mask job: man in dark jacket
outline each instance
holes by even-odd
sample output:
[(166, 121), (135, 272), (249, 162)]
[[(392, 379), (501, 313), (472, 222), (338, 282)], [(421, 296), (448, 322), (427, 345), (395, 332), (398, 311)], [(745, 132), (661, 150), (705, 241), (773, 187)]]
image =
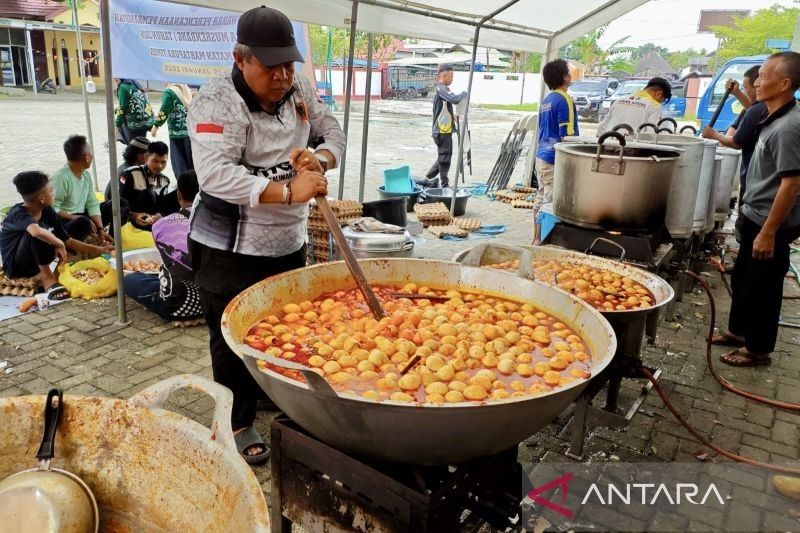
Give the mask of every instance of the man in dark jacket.
[(426, 175), (426, 179), (433, 179), (438, 175), (440, 179), (440, 187), (446, 187), (450, 184), (448, 176), (451, 161), (453, 146), (452, 135), (457, 129), (453, 106), (459, 104), (468, 94), (464, 91), (457, 95), (450, 91), (449, 86), (453, 80), (453, 68), (449, 65), (443, 64), (438, 67), (437, 82), (433, 104), (433, 114), (432, 135), (437, 148), (437, 160), (432, 166)]

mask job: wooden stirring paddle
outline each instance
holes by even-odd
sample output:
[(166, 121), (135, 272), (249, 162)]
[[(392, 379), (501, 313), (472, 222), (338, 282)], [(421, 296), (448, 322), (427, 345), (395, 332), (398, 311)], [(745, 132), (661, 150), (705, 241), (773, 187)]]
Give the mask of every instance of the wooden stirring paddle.
[(374, 292), (368, 282), (358, 262), (343, 233), (338, 220), (325, 196), (319, 195), (315, 198), (320, 210), (333, 235), (336, 246), (340, 249), (347, 265), (350, 271), (376, 320), (380, 320), (386, 316)]

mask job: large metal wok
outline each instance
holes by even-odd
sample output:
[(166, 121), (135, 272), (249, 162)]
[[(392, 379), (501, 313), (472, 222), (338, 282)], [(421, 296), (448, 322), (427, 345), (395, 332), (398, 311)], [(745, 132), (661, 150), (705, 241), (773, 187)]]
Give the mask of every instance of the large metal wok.
[[(584, 389), (588, 381), (576, 382), (564, 388), (535, 397), (514, 398), (478, 404), (469, 402), (453, 404), (419, 406), (389, 401), (379, 402), (351, 396), (328, 395), (273, 371), (259, 369), (255, 359), (242, 355), (241, 344), (249, 329), (256, 321), (282, 308), (286, 303), (315, 298), (326, 292), (352, 288), (354, 283), (345, 262), (335, 262), (308, 267), (269, 278), (251, 287), (236, 297), (227, 307), (222, 319), (223, 334), (231, 349), (242, 357), (258, 383), (270, 397), (288, 416), (320, 439), (344, 451), (383, 460), (424, 465), (452, 464), (503, 451), (528, 438), (562, 412)], [(359, 261), (370, 283), (420, 284), (486, 292), (531, 303), (546, 312), (551, 313), (582, 335), (593, 356), (592, 376), (599, 374), (611, 360), (616, 348), (616, 339), (609, 323), (589, 305), (563, 292), (535, 282), (523, 280), (510, 273), (462, 266), (456, 263), (416, 259), (372, 259)]]
[[(577, 263), (590, 267), (605, 269), (630, 278), (646, 287), (655, 297), (654, 305), (645, 309), (619, 310), (603, 310), (599, 312), (613, 324), (633, 322), (658, 310), (674, 298), (674, 291), (670, 284), (657, 275), (623, 262), (551, 246), (541, 246), (519, 245), (516, 252), (512, 247), (496, 248), (488, 248), (481, 259), (481, 266), (521, 259), (523, 250), (529, 250), (532, 260), (553, 260)], [(469, 252), (468, 248), (456, 254), (452, 259), (460, 263)], [(537, 280), (553, 285), (553, 280)]]
[[(230, 426), (232, 395), (228, 389), (199, 376), (185, 375), (171, 378), (151, 386), (127, 401), (112, 398), (65, 396), (58, 434), (59, 447), (53, 465), (78, 474), (93, 491), (99, 507), (100, 531), (116, 532), (197, 532), (218, 531), (265, 532), (269, 530), (268, 512), (261, 488), (251, 469), (237, 453)], [(28, 467), (41, 439), (44, 396), (0, 398), (0, 479)], [(177, 414), (160, 409), (171, 392), (187, 387), (206, 392), (216, 400), (211, 430)]]

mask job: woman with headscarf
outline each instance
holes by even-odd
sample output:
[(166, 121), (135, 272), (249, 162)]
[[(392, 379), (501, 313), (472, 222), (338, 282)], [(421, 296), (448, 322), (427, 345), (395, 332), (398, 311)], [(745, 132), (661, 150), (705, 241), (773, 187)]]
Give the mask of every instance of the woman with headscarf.
[(150, 135), (155, 138), (158, 128), (167, 122), (170, 141), (170, 159), (174, 176), (180, 176), (184, 171), (193, 169), (191, 146), (186, 121), (188, 109), (192, 96), (190, 88), (184, 84), (171, 84), (162, 92), (162, 100), (160, 109)]

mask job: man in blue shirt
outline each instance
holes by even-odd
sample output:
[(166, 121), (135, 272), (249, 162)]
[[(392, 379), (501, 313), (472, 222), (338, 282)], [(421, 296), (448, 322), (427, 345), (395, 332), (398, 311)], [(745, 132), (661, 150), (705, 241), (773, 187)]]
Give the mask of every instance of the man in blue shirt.
[(538, 145), (536, 156), (535, 168), (539, 184), (539, 188), (534, 199), (533, 213), (534, 217), (534, 232), (533, 245), (541, 245), (540, 228), (536, 220), (539, 211), (544, 204), (552, 202), (553, 190), (554, 166), (556, 153), (554, 146), (566, 137), (579, 135), (576, 109), (573, 101), (566, 91), (571, 83), (571, 76), (567, 62), (560, 58), (546, 64), (541, 72), (545, 83), (552, 92), (545, 98), (539, 110)]

